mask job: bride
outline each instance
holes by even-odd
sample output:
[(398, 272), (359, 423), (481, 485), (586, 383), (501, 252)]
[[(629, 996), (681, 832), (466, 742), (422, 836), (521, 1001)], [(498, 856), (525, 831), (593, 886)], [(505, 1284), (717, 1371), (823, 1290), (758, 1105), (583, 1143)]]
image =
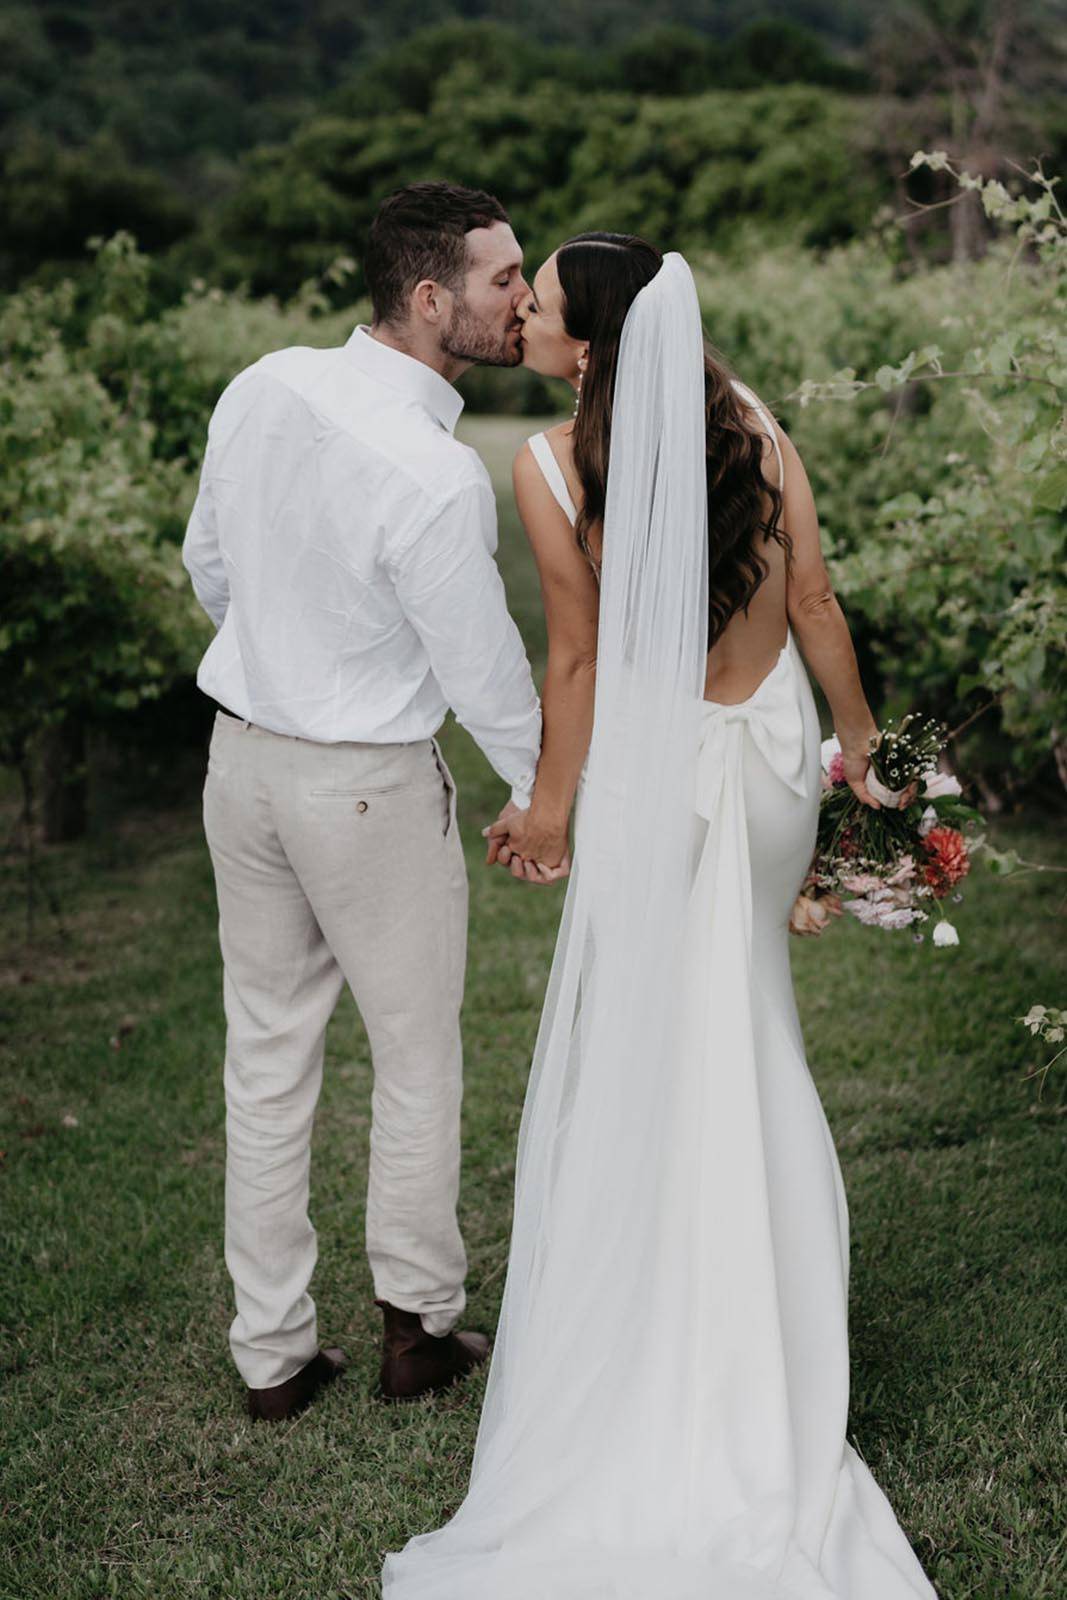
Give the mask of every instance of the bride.
[[(797, 452), (757, 400), (704, 344), (695, 285), (685, 260), (628, 235), (587, 234), (566, 243), (539, 270), (523, 315), (526, 364), (577, 386), (576, 419), (528, 441), (515, 463), (518, 503), (538, 563), (550, 634), (542, 754), (530, 810), (503, 813), (488, 850), (520, 878), (570, 875), (520, 1129), (509, 1267), (467, 1496), (450, 1522), (385, 1558), (384, 1600), (898, 1600), (935, 1594), (880, 1488), (845, 1436), (848, 1406), (848, 1212), (835, 1148), (804, 1054), (787, 954), (787, 919), (812, 854), (819, 797), (819, 725), (804, 656), (829, 700), (850, 784), (867, 804), (867, 740), (874, 729), (845, 622), (828, 582), (810, 488)], [(576, 800), (573, 864), (567, 854), (567, 820)]]

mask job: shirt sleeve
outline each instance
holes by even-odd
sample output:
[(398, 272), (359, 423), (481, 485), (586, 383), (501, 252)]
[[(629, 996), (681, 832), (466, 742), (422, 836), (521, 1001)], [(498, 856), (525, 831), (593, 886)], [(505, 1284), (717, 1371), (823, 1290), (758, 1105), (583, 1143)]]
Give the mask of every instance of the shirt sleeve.
[(508, 610), (503, 583), (492, 552), (496, 545), (496, 508), (489, 484), (474, 482), (457, 492), (404, 549), (387, 563), (403, 611), (425, 647), (434, 674), (458, 721), (469, 731), (494, 769), (511, 787), (511, 799), (522, 808), (529, 806), (541, 744), (541, 709), (521, 635)]
[(211, 446), (210, 437), (200, 476), (198, 492), (187, 526), (182, 548), (182, 561), (191, 578), (195, 594), (217, 629), (222, 625), (229, 603), (229, 587), (225, 567), (219, 547), (218, 534), (210, 481)]

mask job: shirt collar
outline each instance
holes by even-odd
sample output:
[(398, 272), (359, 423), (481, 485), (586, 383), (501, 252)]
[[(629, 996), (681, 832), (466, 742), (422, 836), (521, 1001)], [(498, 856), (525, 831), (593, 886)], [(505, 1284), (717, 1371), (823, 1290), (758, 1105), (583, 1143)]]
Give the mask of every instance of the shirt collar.
[(364, 372), (391, 388), (422, 405), (445, 428), (452, 434), (464, 406), (464, 399), (451, 383), (424, 362), (397, 350), (372, 337), (368, 326), (360, 324), (354, 330), (345, 345), (346, 351)]

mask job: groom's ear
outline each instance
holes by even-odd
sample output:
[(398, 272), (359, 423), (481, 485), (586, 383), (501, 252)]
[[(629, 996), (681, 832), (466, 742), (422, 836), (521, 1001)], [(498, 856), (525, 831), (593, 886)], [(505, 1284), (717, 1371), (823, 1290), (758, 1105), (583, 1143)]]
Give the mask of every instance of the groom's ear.
[(411, 295), (411, 309), (424, 321), (435, 326), (446, 320), (451, 311), (452, 297), (451, 292), (434, 279), (424, 279), (417, 283)]

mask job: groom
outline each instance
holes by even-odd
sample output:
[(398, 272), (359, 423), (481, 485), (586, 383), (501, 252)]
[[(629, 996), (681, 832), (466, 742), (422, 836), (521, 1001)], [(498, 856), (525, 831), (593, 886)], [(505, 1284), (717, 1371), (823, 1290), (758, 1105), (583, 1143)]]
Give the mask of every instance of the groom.
[(320, 1347), (309, 1282), (316, 1259), (316, 1233), (308, 1217), (309, 1151), (328, 1021), (347, 980), (368, 1031), (374, 1074), (366, 1244), (384, 1327), (381, 1380), (385, 1396), (406, 1399), (444, 1386), (486, 1358), (487, 1337), (454, 1329), (465, 1302), (466, 1255), (456, 1219), (462, 1067), (459, 1017), (465, 973), (468, 890), (452, 780), (435, 737), (450, 705), (512, 792), (502, 817), (528, 805), (540, 746), (541, 712), (530, 669), (493, 557), (497, 542), (494, 494), (481, 459), (452, 436), (463, 402), (452, 381), (475, 362), (510, 368), (521, 361), (522, 254), (502, 205), (489, 195), (443, 183), (416, 183), (390, 196), (376, 213), (364, 261), (374, 318), (337, 349), (286, 348), (266, 356), (232, 380), (212, 413), (201, 479), (182, 552), (198, 598), (219, 629), (199, 668), (197, 684), (217, 702), (203, 805), (216, 883), (224, 973), (226, 1130), (225, 1253), (236, 1296), (229, 1343), (255, 1418), (290, 1417), (345, 1367), (344, 1351)]

